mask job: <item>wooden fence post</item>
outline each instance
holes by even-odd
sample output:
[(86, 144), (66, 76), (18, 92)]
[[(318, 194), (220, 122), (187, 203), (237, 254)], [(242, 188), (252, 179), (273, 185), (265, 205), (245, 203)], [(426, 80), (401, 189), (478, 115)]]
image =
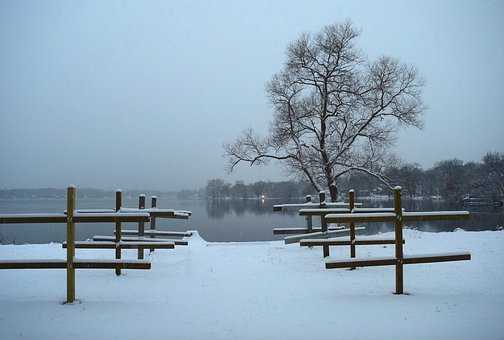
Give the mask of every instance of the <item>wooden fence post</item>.
[[(312, 220), (312, 216), (311, 215), (307, 215), (305, 218), (307, 227), (307, 233), (311, 233), (312, 231), (313, 224)], [(311, 195), (307, 195), (305, 198), (306, 203), (308, 203), (312, 201), (312, 199)]]
[(75, 246), (74, 242), (75, 238), (75, 226), (73, 221), (73, 217), (76, 204), (76, 186), (69, 186), (67, 189), (67, 233), (66, 237), (67, 247), (67, 261), (66, 265), (67, 271), (67, 303), (73, 303), (75, 299), (75, 270), (74, 266)]
[[(156, 219), (153, 215), (151, 218), (150, 225), (150, 230), (152, 231), (150, 237), (153, 238), (155, 237), (154, 232), (156, 229)], [(156, 196), (152, 196), (151, 199), (151, 208), (156, 208), (157, 206), (157, 198)], [(150, 252), (154, 252), (154, 248), (150, 248)]]
[[(121, 248), (120, 244), (122, 237), (122, 233), (121, 222), (116, 222), (115, 225), (115, 243), (116, 241), (115, 250), (115, 258), (118, 260), (122, 259), (121, 258)], [(115, 197), (115, 211), (117, 212), (121, 209), (122, 205), (122, 191), (120, 190), (116, 190)], [(115, 271), (116, 275), (121, 275), (121, 270), (120, 266), (116, 266)]]
[(402, 246), (403, 240), (402, 230), (403, 226), (402, 208), (401, 199), (401, 187), (397, 186), (394, 189), (394, 211), (396, 215), (395, 224), (395, 246), (396, 268), (396, 294), (403, 294), (403, 244)]
[[(144, 228), (145, 226), (143, 221), (139, 222), (138, 223), (138, 234), (139, 238), (140, 238), (144, 237)], [(139, 209), (145, 209), (145, 195), (143, 194), (142, 193), (139, 197)], [(139, 247), (138, 250), (138, 258), (139, 260), (144, 259), (144, 249), (143, 247)]]
[[(319, 208), (322, 209), (326, 208), (325, 196), (325, 192), (321, 191), (320, 193), (319, 191)], [(321, 226), (321, 231), (323, 232), (327, 232), (328, 226), (327, 228), (327, 224), (324, 213), (320, 216)], [(323, 257), (328, 257), (329, 255), (329, 246), (327, 245), (323, 245)]]
[[(356, 237), (355, 230), (355, 223), (351, 222), (349, 226), (350, 228), (350, 243), (351, 241), (350, 248), (350, 254), (351, 258), (355, 258), (356, 256), (356, 252), (355, 241)], [(355, 194), (354, 190), (349, 190), (348, 194), (349, 198), (349, 208), (351, 213), (352, 213), (355, 206)], [(351, 270), (355, 269), (355, 267), (350, 267)]]

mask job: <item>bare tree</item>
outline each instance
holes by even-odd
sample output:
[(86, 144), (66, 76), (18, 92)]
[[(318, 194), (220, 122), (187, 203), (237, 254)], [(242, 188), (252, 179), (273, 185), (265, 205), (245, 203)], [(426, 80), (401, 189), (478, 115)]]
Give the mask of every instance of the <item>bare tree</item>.
[(269, 135), (262, 139), (251, 130), (247, 130), (234, 143), (226, 144), (225, 149), (231, 172), (241, 161), (250, 165), (260, 165), (272, 160), (282, 161), (291, 175), (306, 178), (317, 191), (328, 187), (333, 201), (337, 199), (337, 179), (350, 171), (361, 171), (387, 182), (381, 172), (386, 155), (386, 149), (392, 143), (398, 126), (403, 125), (421, 127), (420, 115), (422, 111), (421, 90), (423, 84), (414, 68), (389, 57), (382, 57), (370, 63), (354, 45), (359, 33), (350, 22), (326, 26), (316, 35), (303, 34), (287, 47), (287, 62), (281, 71), (274, 75), (265, 88), (273, 107), (274, 116)]
[(494, 191), (498, 195), (501, 197), (504, 197), (504, 153), (494, 152), (488, 152), (483, 158), (483, 169), (486, 175), (484, 181), (490, 188), (490, 191)]

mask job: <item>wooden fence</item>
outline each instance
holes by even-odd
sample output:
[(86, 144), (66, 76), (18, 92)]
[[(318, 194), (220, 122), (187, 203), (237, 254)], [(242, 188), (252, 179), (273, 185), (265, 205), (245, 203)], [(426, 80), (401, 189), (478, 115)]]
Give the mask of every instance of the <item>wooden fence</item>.
[[(115, 249), (115, 257), (117, 260), (121, 259), (122, 253), (122, 249), (138, 249), (138, 260), (144, 259), (144, 249), (148, 248), (152, 251), (155, 249), (172, 249), (177, 245), (188, 245), (188, 241), (179, 239), (165, 239), (145, 238), (146, 233), (144, 229), (145, 221), (138, 221), (138, 230), (122, 230), (122, 222), (115, 222), (114, 236), (108, 236), (94, 235), (92, 241), (79, 241), (74, 244), (75, 248), (96, 249)], [(155, 230), (155, 222), (157, 218), (167, 218), (188, 219), (191, 214), (191, 211), (180, 211), (172, 209), (163, 209), (157, 208), (157, 198), (151, 199), (152, 205), (150, 209), (145, 209), (145, 195), (139, 195), (139, 208), (130, 208), (122, 207), (122, 194), (121, 190), (117, 190), (115, 194), (115, 209), (87, 209), (77, 210), (80, 214), (99, 213), (111, 213), (116, 212), (129, 214), (133, 213), (148, 214), (151, 225), (151, 230), (146, 232), (160, 235), (181, 236), (191, 236), (190, 232), (172, 232), (168, 231), (164, 232)], [(116, 275), (121, 275), (121, 267), (115, 268)], [(123, 235), (137, 235), (137, 237), (128, 237)], [(67, 244), (64, 242), (62, 246), (66, 248)]]
[[(307, 228), (273, 228), (273, 234), (293, 234), (295, 235), (284, 237), (285, 244), (290, 244), (311, 239), (315, 239), (314, 243), (305, 242), (301, 245), (312, 246), (317, 246), (320, 239), (325, 239), (331, 237), (335, 237), (350, 234), (351, 240), (355, 239), (355, 235), (356, 231), (364, 230), (366, 227), (357, 227), (352, 223), (348, 228), (343, 226), (328, 226), (325, 215), (331, 213), (349, 213), (353, 211), (357, 213), (382, 212), (388, 212), (393, 210), (386, 208), (362, 208), (362, 203), (355, 202), (355, 196), (352, 189), (349, 193), (349, 199), (348, 203), (342, 202), (336, 202), (330, 203), (325, 201), (325, 192), (319, 192), (319, 203), (312, 203), (311, 196), (307, 196), (305, 203), (299, 204), (283, 204), (274, 206), (274, 211), (282, 211), (293, 208), (298, 209), (301, 216), (305, 216)], [(320, 217), (320, 227), (313, 228), (313, 217)], [(329, 247), (325, 244), (320, 244), (323, 249), (324, 256), (329, 256)]]
[[(285, 237), (284, 240), (285, 244), (289, 244), (299, 242), (299, 239), (311, 237), (329, 237), (329, 235), (337, 236), (345, 233), (349, 231), (338, 227), (333, 227), (328, 230), (323, 224), (319, 227), (313, 227), (313, 220), (312, 215), (306, 215), (305, 219), (306, 223), (306, 227), (296, 227), (278, 228), (280, 227), (273, 228), (273, 235), (291, 235)], [(319, 203), (312, 202), (312, 197), (309, 195), (306, 196), (306, 202), (299, 204), (281, 204), (273, 206), (273, 211), (287, 211), (291, 209), (308, 208), (316, 208), (323, 209), (341, 207), (348, 207), (348, 203), (340, 202), (331, 202), (329, 203), (325, 201), (325, 192), (319, 192)]]
[[(356, 227), (354, 222), (350, 222), (347, 229), (349, 233), (349, 240), (326, 239), (314, 237), (301, 238), (299, 241), (300, 246), (307, 246), (311, 247), (316, 246), (321, 246), (323, 249), (323, 256), (326, 257), (330, 255), (329, 248), (331, 246), (350, 246), (350, 255), (352, 258), (356, 256), (356, 245), (374, 245), (395, 244), (395, 239), (391, 238), (387, 239), (379, 238), (369, 238), (365, 240), (360, 240), (356, 239), (356, 231), (366, 229), (363, 227)], [(348, 208), (310, 209), (299, 209), (299, 215), (304, 216), (318, 216), (321, 220), (322, 225), (327, 226), (326, 214), (343, 214), (348, 213), (357, 214), (380, 213), (386, 213), (393, 212), (395, 208), (358, 208), (355, 204), (355, 193), (353, 189), (348, 192)]]
[(345, 260), (334, 260), (330, 259), (326, 260), (325, 265), (327, 269), (340, 268), (348, 268), (374, 266), (395, 265), (396, 281), (396, 294), (403, 294), (404, 290), (403, 285), (403, 265), (408, 264), (443, 262), (451, 261), (470, 260), (471, 256), (469, 252), (444, 253), (440, 254), (409, 255), (405, 256), (403, 252), (403, 235), (402, 231), (404, 222), (423, 221), (454, 220), (462, 220), (469, 219), (470, 215), (468, 211), (447, 211), (425, 212), (403, 212), (401, 201), (401, 188), (397, 186), (394, 190), (394, 212), (372, 213), (346, 213), (338, 214), (334, 213), (325, 215), (325, 218), (328, 223), (344, 223), (349, 224), (363, 222), (387, 222), (394, 223), (395, 235), (395, 256), (391, 257), (375, 258), (353, 258)]
[(41, 223), (62, 223), (66, 224), (66, 259), (55, 259), (7, 260), (0, 260), (0, 269), (66, 269), (67, 275), (67, 295), (66, 302), (71, 303), (75, 301), (75, 269), (151, 269), (151, 262), (143, 260), (125, 260), (117, 259), (113, 260), (95, 259), (81, 259), (75, 258), (75, 225), (79, 223), (116, 223), (116, 225), (125, 222), (145, 222), (149, 221), (149, 214), (142, 212), (78, 212), (76, 209), (76, 189), (73, 185), (67, 188), (67, 206), (66, 213), (43, 214), (4, 214), (0, 215), (0, 224)]

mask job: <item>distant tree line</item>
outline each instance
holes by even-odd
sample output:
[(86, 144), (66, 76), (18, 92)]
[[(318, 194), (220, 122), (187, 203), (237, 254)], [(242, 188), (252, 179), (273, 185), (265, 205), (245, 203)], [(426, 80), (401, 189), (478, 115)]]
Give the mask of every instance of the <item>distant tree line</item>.
[[(480, 162), (464, 162), (458, 159), (452, 159), (440, 161), (430, 168), (425, 170), (419, 165), (415, 163), (406, 163), (399, 160), (395, 160), (385, 168), (384, 177), (391, 186), (400, 185), (403, 189), (404, 195), (411, 198), (420, 197), (430, 198), (437, 197), (452, 201), (458, 201), (468, 194), (479, 196), (500, 198), (504, 197), (504, 153), (497, 153), (488, 152)], [(259, 198), (263, 195), (268, 198), (300, 198), (308, 194), (317, 195), (310, 183), (301, 181), (266, 182), (262, 181), (246, 184), (242, 181), (238, 181), (234, 184), (228, 183), (221, 179), (210, 179), (202, 193), (209, 199), (240, 198)], [(342, 178), (340, 184), (340, 199), (343, 199), (349, 189), (355, 189), (359, 196), (386, 195), (391, 195), (389, 186), (385, 185), (381, 179), (359, 172), (352, 172)]]
[[(404, 195), (413, 198), (438, 196), (451, 201), (458, 201), (468, 194), (490, 198), (504, 199), (504, 152), (489, 152), (478, 162), (465, 162), (455, 159), (444, 160), (425, 170), (416, 163), (406, 163), (399, 160), (392, 161), (384, 170), (384, 176), (391, 186), (400, 185), (403, 189)], [(176, 193), (172, 192), (129, 190), (124, 192), (125, 197), (137, 197), (140, 193), (183, 199), (209, 199), (213, 200), (224, 199), (261, 198), (264, 194), (265, 198), (300, 199), (306, 195), (318, 195), (308, 181), (284, 181), (278, 182), (262, 181), (246, 184), (242, 181), (237, 181), (233, 184), (220, 179), (212, 179), (207, 182), (206, 187), (198, 190), (182, 190)], [(359, 197), (375, 195), (390, 195), (390, 189), (381, 179), (368, 175), (364, 172), (352, 172), (345, 175), (340, 181), (340, 188), (339, 199), (343, 199), (349, 189), (355, 189)], [(43, 188), (41, 189), (0, 189), (0, 199), (25, 198), (66, 198), (66, 189)], [(114, 198), (114, 191), (88, 188), (82, 188), (77, 191), (79, 198)]]
[[(0, 190), (0, 199), (8, 199), (15, 198), (19, 199), (38, 198), (66, 198), (66, 189), (56, 188), (40, 188), (38, 189), (4, 189)], [(94, 189), (84, 188), (78, 190), (77, 193), (78, 197), (102, 198), (103, 197), (113, 197), (114, 193), (98, 189)]]
[(228, 183), (221, 179), (212, 179), (209, 180), (205, 189), (206, 197), (210, 199), (222, 199), (229, 198), (233, 199), (242, 198), (260, 198), (263, 196), (269, 198), (284, 198), (288, 199), (301, 197), (307, 194), (312, 194), (313, 189), (309, 183), (305, 182), (286, 181), (278, 182), (260, 181), (249, 184), (246, 184), (242, 181), (236, 181), (234, 184)]
[[(427, 197), (438, 196), (451, 201), (461, 200), (467, 194), (478, 196), (500, 198), (504, 197), (504, 153), (496, 153), (488, 152), (480, 162), (464, 162), (458, 159), (443, 160), (435, 164), (432, 168), (424, 170), (418, 164), (405, 163), (398, 161), (388, 166), (385, 170), (385, 175), (392, 185), (400, 185), (407, 196), (414, 197)], [(360, 195), (389, 194), (390, 192), (381, 182), (370, 176), (357, 173), (345, 177), (341, 187), (347, 189), (354, 188)]]
[[(34, 188), (30, 189), (0, 189), (0, 199), (43, 199), (47, 198), (58, 199), (62, 199), (66, 198), (66, 189), (60, 188)], [(77, 193), (77, 198), (91, 198), (95, 199), (108, 198), (115, 198), (115, 190), (106, 190), (90, 188), (78, 188)], [(137, 197), (141, 194), (146, 194), (149, 196), (156, 195), (160, 196), (161, 195), (175, 195), (175, 193), (167, 193), (160, 191), (156, 191), (148, 190), (150, 191), (134, 190), (127, 190), (122, 192), (124, 197)]]

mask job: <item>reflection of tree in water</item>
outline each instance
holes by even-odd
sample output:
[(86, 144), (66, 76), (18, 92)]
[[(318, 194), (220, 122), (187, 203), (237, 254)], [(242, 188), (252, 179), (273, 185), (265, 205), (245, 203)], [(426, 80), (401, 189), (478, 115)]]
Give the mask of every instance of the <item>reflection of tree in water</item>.
[(230, 206), (229, 201), (225, 200), (207, 200), (206, 203), (206, 210), (209, 217), (216, 219), (220, 219), (224, 218), (224, 216), (229, 214), (230, 210)]
[[(454, 210), (469, 210), (471, 214), (470, 220), (456, 221), (440, 221), (418, 222), (411, 222), (406, 225), (410, 228), (430, 232), (452, 231), (459, 228), (476, 231), (483, 230), (495, 230), (500, 227), (504, 227), (504, 211), (502, 208), (486, 207), (481, 207), (469, 209), (456, 202), (435, 200), (409, 200), (405, 199), (402, 204), (405, 211), (431, 211)], [(393, 225), (390, 223), (368, 223), (363, 234), (375, 234), (381, 232), (393, 231)], [(393, 207), (393, 201), (373, 201), (361, 200), (364, 207)]]
[[(216, 199), (218, 200), (206, 200), (206, 209), (209, 217), (217, 219), (221, 219), (232, 212), (233, 213), (238, 216), (242, 216), (246, 213), (250, 213), (256, 216), (273, 214), (273, 204), (290, 203), (290, 202), (271, 200), (241, 199), (225, 200)], [(289, 215), (293, 215), (297, 214), (297, 211), (293, 210), (284, 213)]]
[[(206, 209), (209, 217), (215, 219), (222, 219), (227, 215), (233, 214), (237, 216), (242, 216), (247, 213), (257, 216), (269, 215), (272, 214), (279, 215), (283, 214), (291, 216), (298, 214), (297, 209), (293, 209), (282, 212), (273, 212), (273, 205), (287, 203), (301, 203), (299, 200), (288, 202), (284, 200), (262, 200), (237, 199), (233, 200), (206, 200)], [(493, 230), (504, 226), (504, 211), (502, 208), (484, 207), (483, 208), (471, 209), (471, 219), (467, 221), (447, 221), (425, 222), (412, 222), (408, 224), (408, 227), (424, 231), (434, 232), (445, 231), (452, 231), (457, 228), (467, 228), (467, 230)], [(444, 201), (432, 200), (403, 200), (403, 208), (407, 211), (430, 211), (453, 210), (466, 210), (468, 209), (457, 203), (452, 203)], [(389, 223), (371, 223), (366, 225), (367, 229), (361, 233), (366, 234), (376, 234), (376, 233), (393, 231), (393, 224)], [(393, 207), (393, 202), (390, 200), (380, 201), (358, 200), (358, 202), (362, 202), (364, 207)], [(317, 226), (320, 222), (315, 218), (314, 222)]]

